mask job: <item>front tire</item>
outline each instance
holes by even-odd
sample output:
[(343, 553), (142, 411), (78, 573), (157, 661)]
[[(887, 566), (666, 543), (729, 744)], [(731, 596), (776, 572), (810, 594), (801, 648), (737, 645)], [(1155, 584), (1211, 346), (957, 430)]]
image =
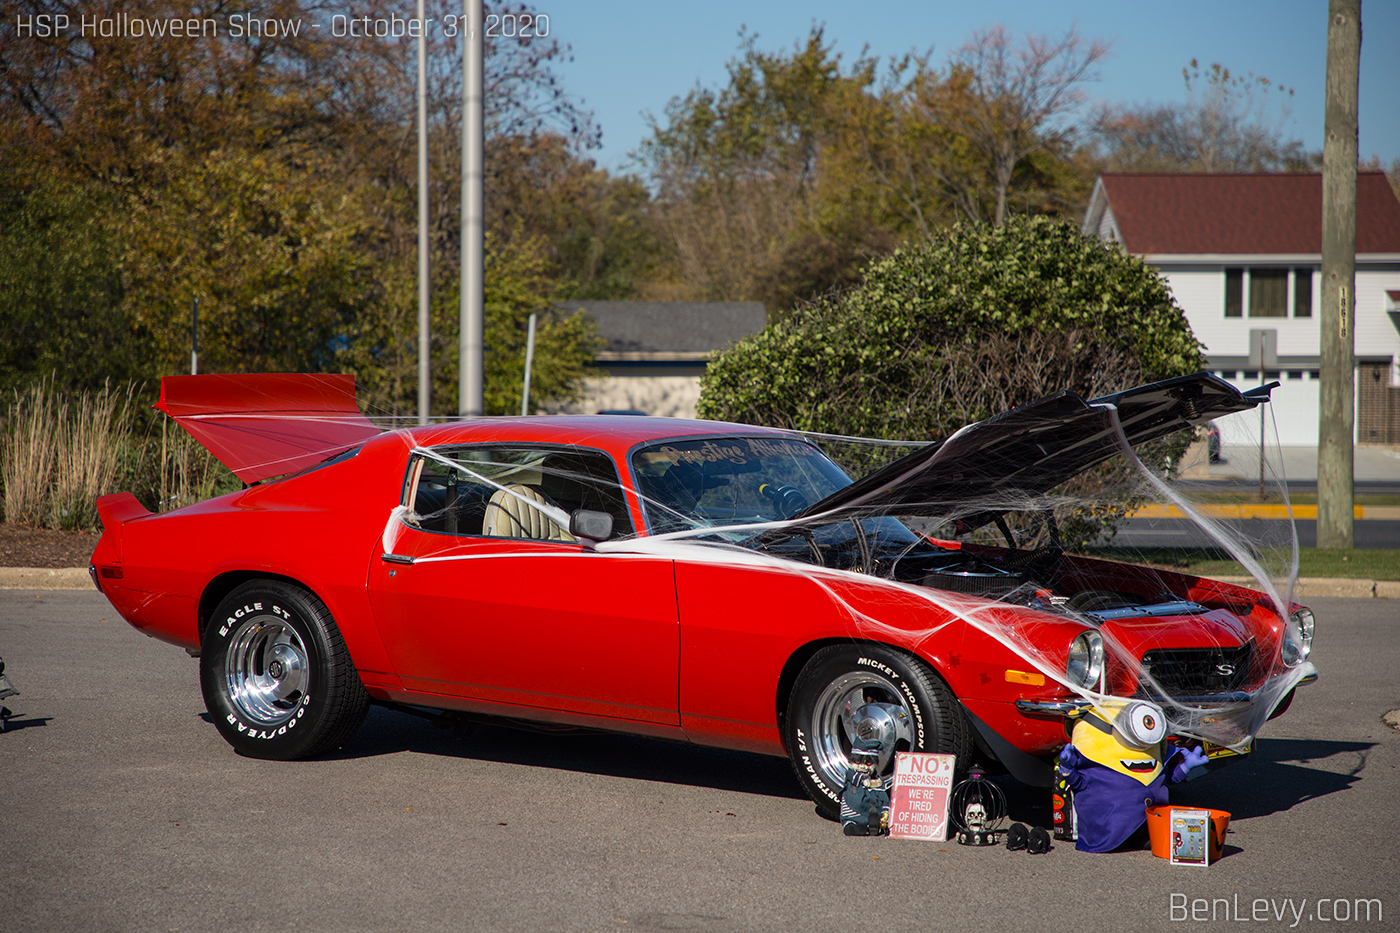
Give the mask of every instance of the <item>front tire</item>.
[(300, 587), (276, 580), (253, 580), (238, 587), (222, 600), (208, 625), (201, 651), (201, 686), (207, 709), (220, 733), (238, 753), (255, 758), (283, 760), (306, 758), (341, 746), (360, 727), (370, 701), (329, 610), (317, 597)]
[[(826, 818), (839, 819), (842, 787), (849, 767), (849, 757), (858, 719), (881, 723), (889, 750), (879, 761), (882, 775), (893, 773), (895, 751), (907, 751), (955, 754), (959, 771), (967, 766), (972, 749), (971, 728), (950, 688), (927, 664), (905, 652), (876, 643), (831, 646), (818, 651), (803, 668), (792, 688), (784, 722), (784, 738), (798, 780)], [(863, 717), (856, 712), (867, 706)]]

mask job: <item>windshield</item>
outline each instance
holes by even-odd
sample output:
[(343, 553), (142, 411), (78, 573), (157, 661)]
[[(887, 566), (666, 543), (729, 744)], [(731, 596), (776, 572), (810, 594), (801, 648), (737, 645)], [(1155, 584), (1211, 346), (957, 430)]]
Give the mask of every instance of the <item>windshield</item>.
[(776, 529), (760, 534), (751, 528), (728, 533), (714, 529), (787, 520), (852, 482), (845, 472), (812, 444), (797, 438), (725, 437), (661, 442), (636, 450), (631, 461), (652, 534), (705, 530), (695, 541), (737, 544), (828, 566), (869, 568), (873, 555), (902, 554), (921, 541), (896, 519), (885, 517), (861, 519), (859, 535), (849, 515), (786, 533)]
[(723, 437), (661, 442), (639, 449), (632, 456), (632, 467), (653, 534), (658, 533), (787, 519), (851, 482), (844, 472), (809, 442), (779, 437)]

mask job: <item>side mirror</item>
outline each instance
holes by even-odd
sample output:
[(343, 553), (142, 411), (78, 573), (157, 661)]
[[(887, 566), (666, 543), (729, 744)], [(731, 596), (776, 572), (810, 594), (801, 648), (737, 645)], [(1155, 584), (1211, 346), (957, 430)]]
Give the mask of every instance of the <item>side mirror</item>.
[(607, 512), (579, 509), (571, 513), (570, 517), (569, 532), (577, 538), (584, 539), (594, 542), (604, 541), (611, 537), (613, 532), (613, 516)]

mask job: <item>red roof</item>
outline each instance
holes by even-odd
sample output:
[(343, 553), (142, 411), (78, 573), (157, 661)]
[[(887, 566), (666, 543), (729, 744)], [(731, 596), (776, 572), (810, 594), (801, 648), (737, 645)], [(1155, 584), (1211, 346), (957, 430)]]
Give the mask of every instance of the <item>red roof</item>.
[[(1291, 174), (1104, 174), (1101, 179), (1125, 249), (1135, 254), (1321, 254), (1322, 175), (1297, 173)], [(1400, 203), (1383, 172), (1361, 172), (1357, 179), (1357, 253), (1400, 253)]]

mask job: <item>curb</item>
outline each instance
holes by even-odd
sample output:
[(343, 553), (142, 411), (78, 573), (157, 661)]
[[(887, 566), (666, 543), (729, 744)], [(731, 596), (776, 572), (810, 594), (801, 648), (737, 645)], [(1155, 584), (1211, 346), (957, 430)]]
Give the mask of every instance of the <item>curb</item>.
[[(1334, 597), (1400, 599), (1400, 581), (1379, 581), (1357, 578), (1298, 578), (1296, 597), (1303, 598)], [(1249, 587), (1258, 585), (1254, 578), (1238, 576), (1229, 577), (1221, 576), (1210, 578), (1223, 582)]]
[(54, 590), (89, 589), (94, 587), (86, 566), (76, 568), (0, 568), (0, 589), (31, 589)]
[[(1204, 503), (1195, 505), (1195, 509), (1204, 516), (1218, 519), (1316, 520), (1318, 507), (1314, 505), (1254, 504), (1236, 504)], [(1125, 517), (1132, 518), (1151, 518), (1186, 519), (1188, 515), (1178, 506), (1167, 504), (1149, 504), (1140, 507)], [(1400, 506), (1358, 506), (1353, 506), (1353, 519), (1358, 520), (1400, 520)]]
[[(92, 588), (93, 584), (86, 567), (49, 569), (43, 568), (0, 568), (0, 589), (78, 590)], [(1297, 596), (1306, 598), (1330, 597), (1400, 599), (1400, 581), (1376, 581), (1368, 579), (1342, 578), (1299, 578)], [(1256, 582), (1251, 577), (1226, 576), (1211, 578), (1227, 583), (1248, 586)]]

